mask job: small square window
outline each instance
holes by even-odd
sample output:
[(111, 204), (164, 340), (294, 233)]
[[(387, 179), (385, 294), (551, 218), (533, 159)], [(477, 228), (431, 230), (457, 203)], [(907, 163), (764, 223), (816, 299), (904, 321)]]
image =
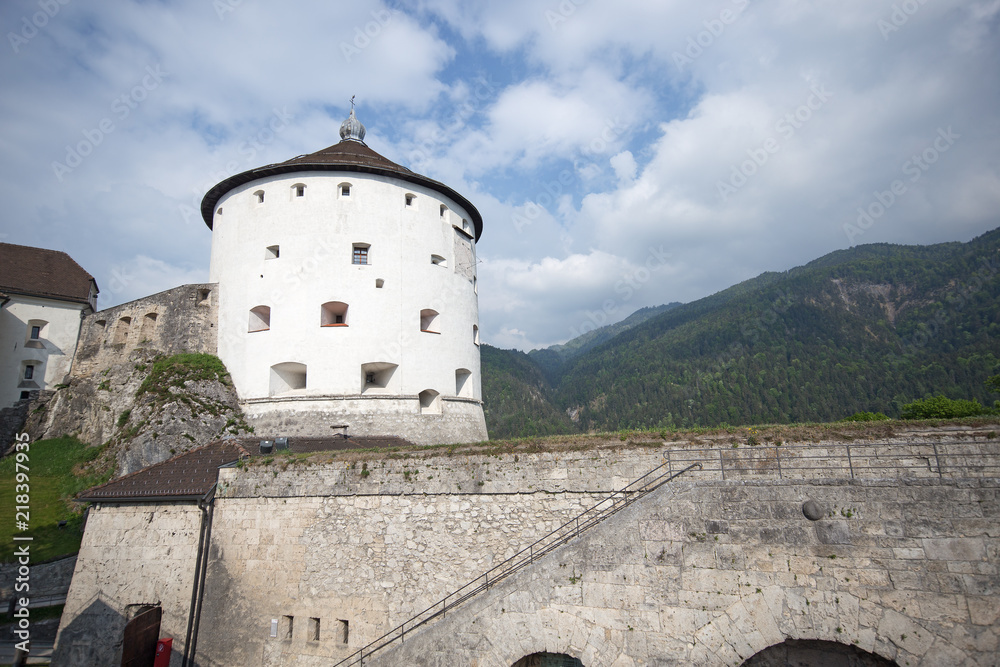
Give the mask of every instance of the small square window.
[(340, 189), (340, 193), (342, 197), (350, 197), (351, 193), (351, 186), (348, 184), (341, 184)]
[(368, 265), (368, 254), (369, 246), (356, 244), (353, 247), (353, 264), (358, 265)]
[(303, 197), (304, 195), (304, 185), (296, 185), (295, 188), (295, 196), (298, 197)]
[(406, 194), (405, 197), (405, 204), (408, 208), (409, 207), (413, 206), (415, 198), (415, 196), (411, 194)]
[(30, 398), (30, 392), (26, 391), (21, 391), (20, 394), (20, 399), (18, 400), (24, 400)]
[(275, 259), (279, 257), (280, 251), (280, 246), (276, 245), (266, 247), (265, 252), (265, 259)]
[(264, 201), (264, 194), (265, 194), (263, 190), (259, 190), (254, 193), (254, 195), (258, 204), (262, 204)]
[(320, 618), (310, 617), (308, 624), (308, 633), (307, 637), (308, 641), (320, 641)]
[(365, 376), (365, 380), (366, 384), (374, 384), (375, 382), (375, 373), (373, 372), (367, 372)]
[(23, 378), (27, 380), (33, 379), (34, 371), (35, 367), (32, 365), (26, 365)]
[(282, 616), (282, 628), (281, 635), (282, 639), (289, 640), (293, 639), (294, 620), (294, 616), (288, 615)]
[(41, 327), (39, 326), (35, 325), (31, 327), (30, 340), (38, 340), (40, 337), (40, 331)]

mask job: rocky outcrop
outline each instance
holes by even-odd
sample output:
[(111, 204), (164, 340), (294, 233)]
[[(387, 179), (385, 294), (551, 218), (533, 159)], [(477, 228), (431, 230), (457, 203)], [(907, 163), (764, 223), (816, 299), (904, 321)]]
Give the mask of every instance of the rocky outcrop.
[(0, 409), (0, 452), (4, 452), (14, 443), (15, 437), (24, 424), (27, 418), (29, 410), (30, 399), (23, 399), (18, 401), (11, 407)]
[(116, 457), (118, 474), (130, 473), (221, 437), (227, 433), (235, 435), (248, 432), (236, 395), (224, 367), (215, 356), (200, 354), (185, 354), (166, 357), (155, 350), (138, 347), (118, 362), (93, 375), (71, 378), (68, 385), (59, 390), (45, 409), (30, 414), (26, 430), (36, 439), (73, 435), (82, 441), (93, 445), (108, 444)]
[(226, 435), (248, 433), (236, 394), (223, 363), (213, 356), (216, 348), (214, 284), (187, 285), (85, 316), (73, 368), (66, 383), (59, 386), (50, 399), (31, 403), (25, 427), (33, 440), (71, 435), (93, 446), (107, 444), (116, 458), (116, 473), (125, 475)]

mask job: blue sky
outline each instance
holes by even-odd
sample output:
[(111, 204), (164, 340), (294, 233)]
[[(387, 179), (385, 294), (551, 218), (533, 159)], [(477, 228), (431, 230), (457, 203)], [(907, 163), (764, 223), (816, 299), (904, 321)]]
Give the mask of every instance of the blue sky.
[(207, 281), (211, 234), (196, 212), (203, 192), (227, 175), (335, 144), (353, 94), (371, 147), (392, 160), (451, 185), (475, 203), (486, 219), (479, 250), (481, 329), (484, 342), (527, 350), (556, 343), (649, 305), (694, 300), (766, 271), (782, 271), (839, 248), (874, 242), (917, 244), (967, 240), (1000, 225), (1000, 0), (910, 0), (645, 2), (629, 0), (350, 2), (265, 3), (261, 0), (196, 0), (87, 3), (80, 0), (8, 0), (0, 8), (5, 39), (0, 51), (1, 240), (65, 250), (98, 279), (102, 308), (188, 282)]

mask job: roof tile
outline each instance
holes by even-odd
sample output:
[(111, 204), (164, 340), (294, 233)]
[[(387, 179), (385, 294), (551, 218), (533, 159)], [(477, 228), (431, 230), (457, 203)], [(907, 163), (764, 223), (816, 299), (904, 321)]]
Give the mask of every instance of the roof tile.
[(87, 272), (65, 252), (4, 243), (0, 243), (0, 292), (54, 298), (88, 304), (92, 282), (96, 288), (96, 283), (91, 275)]
[[(216, 441), (83, 492), (78, 496), (78, 500), (96, 502), (135, 502), (159, 500), (186, 500), (205, 496), (217, 481), (219, 467), (250, 455), (259, 455), (259, 438), (242, 438)], [(333, 436), (322, 438), (289, 438), (289, 452), (294, 453), (413, 446), (411, 442), (395, 436)]]

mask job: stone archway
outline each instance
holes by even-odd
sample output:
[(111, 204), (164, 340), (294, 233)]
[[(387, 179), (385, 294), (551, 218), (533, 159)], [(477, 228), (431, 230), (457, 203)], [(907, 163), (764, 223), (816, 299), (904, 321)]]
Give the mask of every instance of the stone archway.
[(791, 639), (766, 648), (742, 663), (741, 667), (897, 667), (897, 663), (856, 647), (829, 641), (815, 640), (798, 640)]
[(583, 663), (578, 659), (565, 654), (558, 654), (543, 652), (529, 655), (522, 658), (513, 664), (512, 667), (584, 667)]

